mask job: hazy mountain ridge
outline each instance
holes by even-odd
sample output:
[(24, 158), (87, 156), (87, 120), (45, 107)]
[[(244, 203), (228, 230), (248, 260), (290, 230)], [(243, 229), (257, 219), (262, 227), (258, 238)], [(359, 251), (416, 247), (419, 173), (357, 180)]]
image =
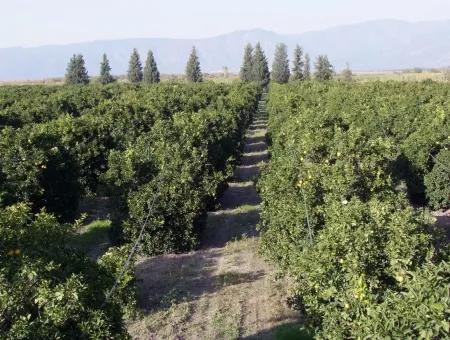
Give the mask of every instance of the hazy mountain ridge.
[(69, 59), (73, 53), (83, 53), (91, 76), (98, 73), (102, 53), (108, 54), (114, 74), (125, 74), (128, 65), (128, 61), (132, 48), (137, 47), (143, 61), (149, 48), (153, 50), (159, 68), (162, 73), (182, 73), (191, 48), (194, 44), (198, 48), (203, 71), (208, 72), (220, 71), (224, 65), (231, 71), (238, 71), (242, 60), (243, 48), (246, 43), (260, 41), (270, 61), (277, 43), (284, 42), (288, 45), (291, 54), (295, 44), (299, 43), (314, 58), (317, 54), (326, 53), (337, 69), (342, 69), (347, 61), (353, 70), (379, 70), (418, 67), (435, 67), (450, 66), (450, 20), (412, 23), (394, 20), (379, 20), (357, 24), (334, 27), (325, 30), (308, 32), (300, 34), (281, 34), (259, 29), (239, 31), (204, 39), (187, 39), (153, 38), (126, 39), (25, 48), (14, 47), (0, 49), (0, 80), (34, 79), (63, 76)]

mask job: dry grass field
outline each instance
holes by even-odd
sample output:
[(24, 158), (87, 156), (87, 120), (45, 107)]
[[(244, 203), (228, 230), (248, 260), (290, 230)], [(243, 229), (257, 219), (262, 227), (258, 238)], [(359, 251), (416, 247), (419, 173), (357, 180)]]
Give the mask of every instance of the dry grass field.
[[(392, 71), (354, 72), (353, 76), (353, 80), (362, 82), (373, 81), (423, 81), (429, 79), (435, 81), (450, 81), (450, 73), (436, 70), (437, 71), (423, 71), (419, 72), (409, 71)], [(0, 81), (0, 85), (60, 85), (64, 84), (64, 78), (47, 78), (49, 79), (35, 80), (7, 81)], [(217, 73), (207, 73), (203, 74), (205, 80), (223, 83), (230, 83), (239, 80), (239, 75), (234, 73), (226, 73), (221, 72)], [(184, 81), (184, 75), (169, 74), (161, 74), (161, 81)], [(118, 76), (118, 82), (127, 83), (126, 76)], [(342, 79), (341, 73), (338, 73), (334, 79)], [(93, 77), (91, 81), (96, 82), (96, 77)]]

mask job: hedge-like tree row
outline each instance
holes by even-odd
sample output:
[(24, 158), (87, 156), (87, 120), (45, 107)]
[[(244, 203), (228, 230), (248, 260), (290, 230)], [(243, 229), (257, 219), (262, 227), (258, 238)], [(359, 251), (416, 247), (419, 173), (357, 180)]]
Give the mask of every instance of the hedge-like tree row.
[(4, 86), (0, 87), (0, 129), (8, 126), (16, 128), (21, 127), (27, 124), (47, 122), (67, 114), (76, 117), (92, 112), (96, 113), (99, 108), (119, 102), (134, 100), (134, 105), (138, 105), (153, 113), (163, 113), (170, 114), (177, 111), (186, 110), (196, 110), (208, 104), (219, 95), (227, 93), (226, 87), (219, 85), (213, 86), (209, 85), (205, 86), (195, 84), (191, 86), (166, 84), (143, 86), (123, 84), (116, 84), (104, 86), (96, 84), (85, 86)]
[[(198, 232), (206, 213), (207, 208), (213, 201), (228, 176), (232, 175), (232, 167), (243, 142), (245, 130), (256, 107), (260, 89), (252, 85), (235, 85), (226, 96), (220, 97), (206, 109), (202, 109), (196, 112), (180, 112), (172, 116), (170, 120), (158, 120), (150, 131), (140, 134), (136, 140), (125, 149), (111, 152), (108, 161), (109, 166), (105, 177), (113, 191), (120, 215), (114, 217), (115, 236), (119, 239), (131, 240), (135, 238), (148, 213), (147, 203), (157, 194), (157, 198), (144, 237), (144, 251), (151, 254), (192, 249), (198, 244)], [(116, 222), (126, 220), (123, 224)]]
[(433, 207), (448, 207), (449, 174), (444, 169), (448, 146), (450, 85), (430, 83), (391, 83), (349, 84), (307, 82), (287, 85), (271, 85), (268, 102), (271, 161), (264, 171), (258, 185), (262, 200), (262, 248), (265, 255), (279, 265), (282, 271), (294, 279), (292, 304), (299, 309), (319, 337), (332, 339), (353, 338), (444, 338), (449, 336), (449, 315), (450, 303), (448, 287), (450, 283), (448, 250), (427, 208), (412, 208), (410, 199), (423, 200), (424, 185), (433, 177), (433, 185), (425, 187), (429, 205)]
[[(170, 84), (142, 87), (113, 85), (104, 89), (108, 94), (86, 106), (83, 97), (78, 97), (73, 93), (97, 93), (99, 87), (15, 88), (20, 93), (29, 95), (27, 99), (20, 97), (3, 104), (2, 108), (13, 107), (22, 100), (25, 104), (22, 117), (28, 117), (16, 126), (4, 126), (0, 133), (0, 264), (0, 333), (8, 338), (127, 338), (123, 318), (134, 309), (133, 271), (130, 267), (109, 301), (104, 298), (122, 269), (128, 255), (130, 242), (134, 241), (146, 219), (142, 250), (151, 254), (192, 249), (198, 244), (197, 234), (208, 207), (222, 187), (242, 146), (245, 129), (257, 105), (260, 89), (254, 85), (221, 85), (205, 83), (188, 85)], [(111, 248), (96, 264), (67, 246), (67, 240), (77, 226), (59, 223), (74, 219), (79, 199), (88, 193), (96, 194), (100, 187), (114, 202), (114, 241), (123, 245)], [(53, 105), (52, 95), (68, 98), (78, 112), (55, 111), (50, 115), (42, 115), (43, 119), (34, 120), (29, 103), (36, 102)], [(4, 89), (0, 98), (8, 98), (4, 93), (14, 93), (13, 88)]]
[[(100, 175), (106, 171), (108, 155), (111, 150), (124, 150), (142, 134), (150, 131), (157, 120), (170, 120), (174, 113), (184, 111), (188, 114), (213, 105), (230, 91), (231, 87), (206, 84), (202, 85), (160, 85), (148, 87), (116, 86), (101, 88), (96, 86), (74, 87), (65, 87), (53, 90), (42, 88), (35, 90), (19, 87), (17, 92), (29, 94), (8, 107), (14, 109), (10, 111), (9, 117), (26, 117), (17, 128), (6, 126), (0, 132), (0, 144), (2, 152), (0, 156), (0, 202), (6, 205), (25, 200), (31, 202), (35, 208), (45, 207), (50, 211), (66, 218), (72, 217), (77, 208), (80, 195), (96, 192), (100, 181)], [(35, 119), (35, 106), (28, 104), (41, 102), (46, 118)], [(49, 92), (53, 93), (51, 98), (47, 97)], [(16, 107), (24, 109), (18, 113)]]

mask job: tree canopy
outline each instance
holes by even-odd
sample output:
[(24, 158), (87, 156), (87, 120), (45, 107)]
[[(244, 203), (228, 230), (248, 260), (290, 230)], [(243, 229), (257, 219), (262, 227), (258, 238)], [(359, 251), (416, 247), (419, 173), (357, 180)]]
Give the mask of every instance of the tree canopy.
[(332, 65), (329, 61), (327, 56), (325, 55), (319, 55), (315, 63), (315, 76), (317, 80), (325, 81), (327, 80), (331, 80), (333, 77), (334, 70)]
[(245, 82), (249, 82), (252, 81), (252, 66), (253, 62), (252, 58), (253, 48), (251, 44), (250, 43), (245, 46), (244, 53), (243, 61), (240, 72), (240, 79)]
[(139, 54), (136, 48), (132, 51), (129, 62), (129, 66), (127, 74), (128, 80), (132, 83), (137, 83), (141, 82), (143, 78), (142, 65), (141, 63)]
[(274, 59), (272, 66), (271, 79), (278, 83), (286, 83), (289, 81), (290, 75), (289, 62), (287, 52), (287, 46), (283, 43), (279, 43), (276, 48)]
[(111, 83), (115, 81), (114, 77), (110, 74), (111, 68), (109, 62), (109, 61), (106, 54), (103, 54), (102, 61), (100, 65), (100, 71), (99, 82), (102, 84), (107, 84)]
[(153, 51), (149, 50), (147, 57), (146, 63), (144, 69), (143, 75), (143, 79), (145, 83), (159, 83), (160, 81), (160, 74), (158, 70), (156, 62), (154, 58)]
[(294, 56), (292, 64), (292, 80), (303, 80), (304, 78), (304, 68), (305, 64), (303, 60), (303, 52), (302, 48), (298, 45), (296, 45), (296, 47), (294, 51)]
[(263, 50), (260, 43), (258, 42), (253, 52), (252, 65), (252, 80), (257, 82), (264, 86), (268, 85), (270, 78), (270, 74), (267, 59)]
[(199, 57), (198, 59), (197, 51), (195, 47), (193, 47), (188, 61), (186, 67), (186, 79), (190, 82), (200, 82), (204, 79), (203, 78), (200, 66)]
[(88, 84), (90, 80), (88, 74), (83, 56), (80, 54), (76, 55), (74, 54), (70, 60), (67, 67), (66, 71), (65, 80), (67, 84)]

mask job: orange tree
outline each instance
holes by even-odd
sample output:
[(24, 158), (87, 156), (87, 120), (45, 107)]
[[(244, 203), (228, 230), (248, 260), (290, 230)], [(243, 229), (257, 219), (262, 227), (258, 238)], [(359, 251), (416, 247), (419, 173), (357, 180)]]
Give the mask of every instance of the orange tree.
[(33, 214), (26, 204), (19, 204), (0, 209), (0, 333), (4, 338), (15, 339), (86, 338), (108, 338), (121, 339), (126, 338), (127, 334), (123, 320), (125, 316), (132, 312), (135, 299), (132, 271), (128, 271), (119, 283), (119, 288), (107, 302), (106, 293), (112, 286), (126, 259), (127, 248), (112, 248), (96, 263), (66, 247), (66, 240), (75, 226), (61, 225), (55, 217), (44, 212)]

